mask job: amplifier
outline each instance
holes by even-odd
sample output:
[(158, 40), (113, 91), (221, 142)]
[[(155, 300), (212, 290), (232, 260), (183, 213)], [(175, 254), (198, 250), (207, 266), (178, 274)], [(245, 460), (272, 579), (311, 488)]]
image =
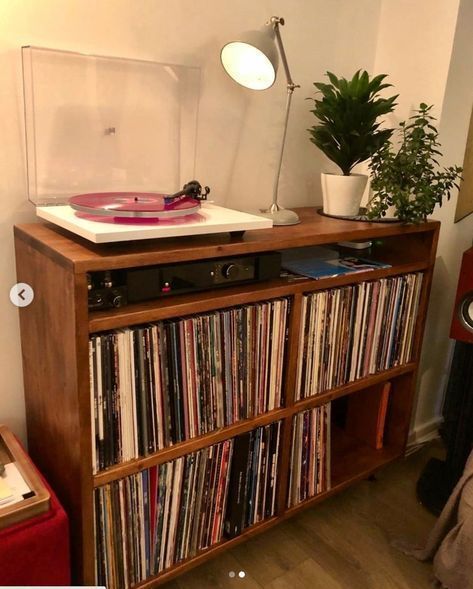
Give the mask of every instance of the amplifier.
[(255, 282), (279, 277), (281, 266), (281, 252), (269, 252), (253, 255), (203, 260), (173, 264), (88, 273), (88, 305), (90, 310), (112, 308), (171, 295), (211, 289), (224, 286)]

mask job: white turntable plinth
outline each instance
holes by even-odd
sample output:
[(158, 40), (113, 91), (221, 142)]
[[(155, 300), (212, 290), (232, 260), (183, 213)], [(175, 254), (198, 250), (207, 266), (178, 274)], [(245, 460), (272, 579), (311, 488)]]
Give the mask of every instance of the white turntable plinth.
[(177, 219), (135, 223), (126, 222), (118, 223), (100, 217), (103, 221), (96, 221), (81, 215), (72, 209), (69, 205), (47, 206), (39, 206), (35, 208), (38, 216), (94, 243), (104, 243), (183, 236), (262, 229), (272, 227), (272, 220), (207, 203), (203, 203), (198, 213)]

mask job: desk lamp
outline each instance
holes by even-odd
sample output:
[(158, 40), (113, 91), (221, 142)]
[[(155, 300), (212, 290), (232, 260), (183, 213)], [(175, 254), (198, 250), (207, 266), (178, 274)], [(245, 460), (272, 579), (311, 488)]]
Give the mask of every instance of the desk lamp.
[(223, 47), (221, 53), (221, 61), (224, 68), (231, 78), (241, 85), (250, 89), (263, 90), (271, 87), (275, 82), (279, 59), (278, 49), (284, 69), (287, 81), (287, 96), (284, 126), (278, 163), (273, 190), (273, 201), (269, 210), (262, 215), (273, 220), (273, 225), (290, 225), (299, 223), (299, 217), (295, 212), (282, 208), (277, 202), (279, 181), (290, 109), (293, 91), (300, 86), (293, 83), (290, 73), (280, 33), (279, 26), (284, 24), (284, 18), (273, 16), (263, 28), (259, 30), (247, 31), (241, 34), (239, 40), (230, 42)]

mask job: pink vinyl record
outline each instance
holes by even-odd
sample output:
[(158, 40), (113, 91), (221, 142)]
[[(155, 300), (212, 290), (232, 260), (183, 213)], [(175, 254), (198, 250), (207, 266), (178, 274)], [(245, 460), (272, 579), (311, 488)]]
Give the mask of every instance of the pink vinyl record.
[(70, 206), (77, 211), (93, 216), (124, 218), (170, 219), (195, 214), (200, 208), (200, 201), (189, 196), (174, 199), (168, 202), (166, 195), (151, 193), (116, 192), (114, 193), (95, 193), (76, 195), (69, 199)]
[(157, 225), (167, 227), (186, 225), (190, 223), (196, 224), (199, 223), (205, 223), (205, 217), (198, 213), (192, 213), (182, 216), (169, 218), (145, 217), (127, 217), (107, 216), (96, 214), (90, 214), (77, 211), (75, 212), (76, 217), (90, 221), (102, 223), (122, 225), (136, 225), (134, 226)]

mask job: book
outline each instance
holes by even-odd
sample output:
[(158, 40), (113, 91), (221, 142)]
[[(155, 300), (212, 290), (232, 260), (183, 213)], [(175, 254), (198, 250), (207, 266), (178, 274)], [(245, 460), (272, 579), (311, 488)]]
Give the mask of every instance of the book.
[(297, 248), (282, 251), (282, 268), (294, 274), (316, 279), (331, 277), (353, 273), (363, 272), (377, 269), (390, 267), (392, 265), (371, 259), (358, 257), (351, 255), (340, 254), (337, 250), (329, 248), (315, 246), (307, 248)]

